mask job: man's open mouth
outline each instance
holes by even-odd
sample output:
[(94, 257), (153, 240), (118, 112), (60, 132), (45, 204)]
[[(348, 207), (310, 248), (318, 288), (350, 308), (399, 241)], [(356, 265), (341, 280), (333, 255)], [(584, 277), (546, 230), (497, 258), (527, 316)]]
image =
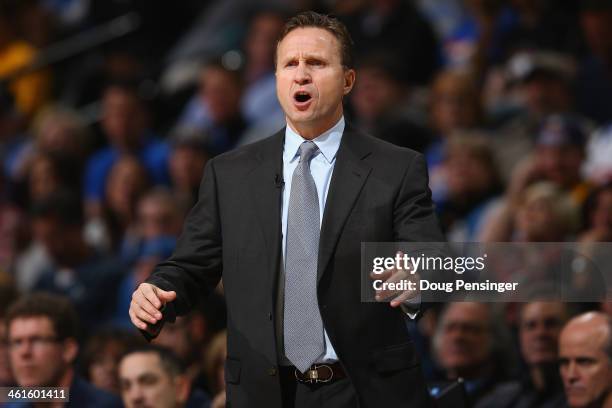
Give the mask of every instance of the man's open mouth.
[(299, 103), (303, 103), (307, 102), (311, 99), (311, 95), (308, 92), (304, 91), (299, 91), (294, 94), (294, 100)]

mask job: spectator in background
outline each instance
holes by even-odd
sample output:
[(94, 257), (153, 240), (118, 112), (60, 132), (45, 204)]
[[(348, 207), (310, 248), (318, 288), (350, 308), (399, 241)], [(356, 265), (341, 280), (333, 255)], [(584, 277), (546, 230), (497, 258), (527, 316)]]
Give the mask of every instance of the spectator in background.
[(105, 191), (101, 208), (101, 215), (89, 219), (86, 228), (87, 241), (97, 248), (105, 250), (119, 251), (125, 241), (130, 241), (137, 232), (135, 227), (136, 215), (136, 208), (138, 201), (145, 193), (149, 185), (149, 179), (146, 170), (142, 164), (136, 157), (127, 155), (119, 158), (112, 166), (106, 180)]
[(177, 199), (170, 190), (162, 187), (158, 187), (151, 190), (146, 193), (137, 201), (136, 208), (136, 217), (133, 228), (134, 232), (131, 237), (131, 241), (125, 240), (122, 247), (122, 254), (125, 261), (129, 263), (132, 261), (131, 254), (139, 252), (139, 248), (145, 243), (158, 238), (168, 238), (174, 240), (177, 238), (181, 231), (185, 211), (179, 204)]
[(121, 246), (123, 240), (127, 239), (131, 234), (135, 234), (134, 227), (136, 219), (137, 204), (149, 187), (149, 180), (148, 175), (144, 166), (136, 157), (130, 156), (124, 156), (117, 161), (112, 167), (108, 176), (105, 191), (103, 212), (109, 229), (113, 249)]
[[(77, 375), (73, 366), (78, 353), (78, 320), (75, 310), (67, 299), (47, 294), (30, 294), (21, 298), (11, 306), (6, 315), (7, 342), (9, 351), (10, 362), (17, 384), (22, 387), (69, 387), (69, 401), (65, 407), (121, 407), (121, 401), (114, 396), (93, 386)], [(14, 407), (34, 407), (33, 403), (20, 403), (14, 403)]]
[(411, 105), (409, 87), (405, 80), (399, 61), (392, 55), (372, 54), (363, 58), (357, 67), (360, 76), (350, 96), (350, 100), (353, 110), (354, 121), (359, 128), (379, 138), (403, 147), (411, 148), (424, 153), (432, 138), (428, 130), (418, 124), (417, 114), (411, 111), (409, 107)]
[(192, 131), (184, 130), (183, 132), (179, 132), (172, 135), (172, 151), (170, 157), (170, 173), (173, 190), (173, 193), (182, 208), (191, 208), (196, 202), (200, 184), (205, 166), (210, 156), (203, 141), (204, 137), (200, 135), (200, 131)]
[(585, 242), (601, 242), (612, 241), (612, 181), (593, 191), (585, 203), (585, 226), (588, 228), (580, 235), (580, 241)]
[(10, 368), (6, 338), (6, 327), (4, 319), (8, 308), (18, 297), (18, 293), (12, 278), (8, 273), (0, 270), (0, 387), (14, 386), (16, 383)]
[(160, 346), (147, 345), (127, 351), (121, 358), (119, 362), (119, 378), (121, 390), (121, 394), (124, 404), (128, 408), (137, 408), (143, 406), (161, 408), (186, 408), (207, 407), (211, 404), (209, 398), (202, 390), (193, 390), (189, 380), (179, 359), (169, 350)]
[(428, 167), (433, 200), (437, 203), (445, 199), (447, 195), (446, 171), (444, 167), (444, 158), (448, 143), (451, 138), (459, 133), (472, 131), (478, 128), (482, 123), (480, 97), (478, 88), (471, 74), (466, 71), (446, 70), (439, 73), (433, 81), (429, 103), (429, 127), (432, 131), (434, 136), (425, 153)]
[(436, 138), (427, 150), (426, 156), (431, 178), (435, 177), (435, 173), (442, 161), (446, 142), (453, 133), (457, 131), (474, 129), (481, 125), (481, 111), (479, 91), (473, 78), (468, 72), (448, 70), (438, 74), (434, 80), (432, 87), (429, 111), (429, 126), (434, 132)]
[(596, 407), (607, 408), (612, 407), (612, 322), (611, 317), (599, 312), (590, 312), (578, 316), (569, 321), (564, 327), (561, 333), (559, 347), (560, 371), (564, 384), (566, 397), (569, 407), (576, 408)]
[(508, 178), (518, 162), (530, 153), (544, 123), (554, 115), (559, 115), (565, 121), (583, 125), (583, 119), (574, 113), (574, 102), (573, 81), (575, 77), (575, 63), (569, 55), (540, 51), (533, 52), (518, 52), (508, 60), (505, 70), (505, 90), (501, 88), (494, 90), (489, 89), (485, 91), (487, 101), (487, 109), (492, 117), (492, 124), (496, 127), (495, 150), (502, 153), (498, 158), (504, 178)]
[(120, 395), (120, 391), (118, 375), (118, 365), (120, 357), (129, 349), (135, 347), (144, 343), (143, 338), (135, 333), (131, 333), (120, 329), (110, 328), (104, 328), (97, 331), (87, 340), (81, 358), (81, 364), (83, 376), (96, 387), (116, 395)]
[(590, 54), (583, 59), (579, 69), (576, 81), (576, 90), (577, 106), (579, 111), (600, 124), (604, 124), (612, 120), (612, 107), (609, 102), (612, 91), (612, 1), (608, 0), (581, 0), (580, 20), (583, 32)]
[(496, 319), (489, 305), (483, 303), (465, 302), (449, 303), (441, 314), (434, 340), (435, 355), (440, 366), (443, 370), (447, 380), (455, 380), (459, 378), (463, 378), (470, 404), (475, 405), (503, 379), (504, 368), (495, 360), (500, 357), (495, 355), (505, 347), (501, 339), (497, 338)]
[(503, 242), (510, 241), (533, 242), (561, 242), (567, 240), (576, 230), (578, 215), (576, 208), (569, 196), (555, 185), (549, 182), (542, 182), (531, 185), (523, 192), (518, 199), (516, 206), (512, 207), (502, 204), (492, 215), (489, 223), (483, 232), (482, 239), (486, 242)]
[[(527, 188), (537, 182), (550, 183), (547, 195), (552, 199), (562, 198), (561, 195), (568, 195), (570, 202), (563, 199), (552, 208), (561, 209), (560, 205), (578, 207), (582, 206), (591, 188), (590, 183), (582, 178), (581, 169), (585, 156), (585, 148), (586, 136), (584, 126), (576, 119), (569, 116), (554, 115), (546, 118), (541, 124), (537, 138), (537, 143), (533, 154), (524, 159), (515, 168), (507, 188), (504, 202), (496, 209), (491, 222), (486, 229), (487, 240), (507, 240), (512, 238), (512, 225), (520, 205), (527, 204), (525, 199)], [(561, 215), (562, 231), (557, 228), (550, 230), (547, 234), (551, 234), (561, 240), (570, 233), (574, 232), (578, 223), (574, 220), (574, 225), (569, 225), (566, 221), (572, 221), (560, 214), (549, 214), (555, 217)], [(543, 224), (536, 228), (547, 229)], [(539, 225), (536, 221), (532, 227)], [(555, 192), (550, 190), (559, 190)]]
[(74, 162), (73, 166), (78, 169), (77, 174), (80, 174), (86, 158), (89, 152), (92, 139), (83, 119), (75, 112), (68, 108), (57, 105), (52, 105), (44, 108), (34, 118), (31, 129), (32, 137), (27, 139), (12, 150), (4, 165), (5, 170), (12, 180), (18, 181), (23, 180), (33, 158), (39, 153), (58, 154)]
[(27, 186), (27, 193), (24, 202), (29, 204), (45, 199), (54, 192), (62, 189), (70, 191), (76, 194), (80, 192), (80, 179), (81, 173), (76, 162), (60, 153), (39, 153), (32, 156), (26, 176)]
[(197, 93), (185, 108), (177, 124), (175, 129), (199, 129), (205, 137), (204, 143), (208, 151), (213, 155), (222, 153), (235, 147), (246, 129), (247, 123), (241, 111), (240, 105), (244, 86), (242, 77), (238, 71), (228, 68), (221, 61), (215, 60), (208, 63), (201, 71)]
[(546, 118), (542, 123), (539, 130), (534, 158), (534, 174), (530, 177), (543, 179), (552, 182), (565, 191), (569, 193), (575, 204), (579, 206), (583, 204), (590, 190), (590, 185), (582, 178), (581, 169), (585, 156), (585, 147), (587, 136), (584, 129), (579, 122), (570, 117), (555, 115)]
[(34, 204), (32, 209), (33, 229), (35, 238), (41, 242), (52, 261), (52, 266), (42, 272), (40, 277), (34, 287), (35, 289), (63, 295), (72, 301), (78, 310), (85, 329), (91, 329), (107, 321), (111, 317), (119, 283), (123, 273), (123, 266), (113, 257), (107, 256), (95, 250), (86, 243), (83, 236), (83, 212), (81, 204), (76, 195), (63, 191), (57, 191), (47, 198)]
[(138, 92), (137, 84), (125, 81), (110, 83), (104, 91), (102, 99), (102, 128), (107, 139), (109, 146), (94, 153), (87, 163), (85, 174), (84, 187), (88, 218), (101, 215), (102, 203), (110, 172), (114, 165), (125, 155), (135, 155), (146, 169), (154, 184), (169, 184), (168, 164), (169, 148), (165, 142), (157, 140), (149, 129), (149, 122), (148, 113), (144, 103)]
[(436, 204), (436, 209), (443, 229), (451, 241), (461, 242), (478, 240), (483, 228), (487, 223), (492, 210), (498, 202), (498, 197), (502, 191), (502, 183), (488, 138), (484, 135), (467, 133), (454, 135), (446, 145), (445, 157), (442, 166), (441, 177), (434, 178), (430, 183)]
[(520, 310), (519, 327), (520, 353), (528, 368), (528, 375), (518, 380), (498, 385), (493, 392), (481, 400), (476, 408), (549, 408), (564, 407), (563, 386), (559, 375), (558, 358), (558, 347), (559, 335), (564, 323), (569, 317), (566, 304), (556, 301), (546, 301), (536, 300), (524, 304)]
[(227, 356), (227, 333), (225, 330), (215, 335), (211, 341), (205, 356), (205, 367), (207, 378), (213, 394), (216, 395), (215, 400), (216, 401), (223, 398), (218, 396), (224, 395), (226, 386), (225, 381), (225, 363)]
[[(281, 108), (276, 95), (276, 78), (274, 72), (274, 56), (277, 39), (281, 33), (286, 16), (279, 11), (265, 9), (256, 13), (251, 19), (249, 28), (244, 41), (245, 63), (243, 74), (245, 86), (241, 102), (241, 109), (250, 126), (255, 126), (264, 134), (270, 134), (284, 126), (284, 114)], [(263, 131), (263, 125), (270, 131)]]
[(183, 218), (185, 214), (185, 208), (181, 206), (179, 201), (170, 189), (163, 187), (158, 187), (150, 190), (138, 200), (137, 211), (137, 225), (138, 231), (142, 238), (146, 239), (150, 239), (162, 236), (166, 236), (177, 237), (181, 231)]

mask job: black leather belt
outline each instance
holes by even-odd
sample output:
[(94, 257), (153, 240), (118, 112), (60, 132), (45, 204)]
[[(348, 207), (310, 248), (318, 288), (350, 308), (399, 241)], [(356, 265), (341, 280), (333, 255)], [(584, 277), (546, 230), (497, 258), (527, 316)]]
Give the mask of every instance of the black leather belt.
[(340, 363), (336, 362), (336, 363), (325, 364), (325, 363), (312, 365), (305, 373), (301, 373), (295, 366), (282, 367), (282, 371), (285, 376), (291, 376), (298, 382), (309, 384), (320, 384), (331, 383), (340, 379), (346, 378), (346, 374)]

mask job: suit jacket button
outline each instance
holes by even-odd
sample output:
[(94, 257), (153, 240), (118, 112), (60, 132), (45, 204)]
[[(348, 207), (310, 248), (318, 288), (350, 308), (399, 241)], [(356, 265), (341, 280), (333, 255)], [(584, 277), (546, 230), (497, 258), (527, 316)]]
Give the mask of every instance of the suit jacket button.
[(268, 318), (271, 322), (272, 318), (272, 314), (271, 311), (268, 315)]
[(275, 376), (277, 373), (277, 369), (274, 367), (268, 369), (268, 375), (273, 376)]

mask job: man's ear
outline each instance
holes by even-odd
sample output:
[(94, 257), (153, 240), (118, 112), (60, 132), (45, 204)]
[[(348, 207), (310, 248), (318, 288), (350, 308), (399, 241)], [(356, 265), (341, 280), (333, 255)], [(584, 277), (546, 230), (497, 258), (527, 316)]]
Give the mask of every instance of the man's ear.
[(344, 74), (344, 87), (343, 94), (346, 95), (351, 91), (354, 85), (356, 78), (356, 73), (354, 69), (345, 69)]
[(189, 377), (186, 375), (179, 375), (175, 377), (174, 382), (176, 391), (177, 401), (184, 405), (187, 401), (189, 397), (191, 390), (191, 385)]
[(66, 338), (63, 342), (62, 358), (67, 365), (72, 365), (76, 359), (78, 353), (79, 347), (76, 339), (70, 338)]

